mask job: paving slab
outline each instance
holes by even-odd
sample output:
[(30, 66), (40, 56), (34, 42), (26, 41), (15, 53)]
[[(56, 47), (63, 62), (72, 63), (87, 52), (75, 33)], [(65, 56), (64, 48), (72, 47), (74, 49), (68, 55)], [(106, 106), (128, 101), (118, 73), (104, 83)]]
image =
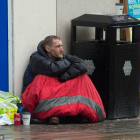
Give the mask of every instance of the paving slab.
[(38, 140), (42, 139), (51, 140), (97, 140), (140, 140), (140, 116), (136, 118), (110, 120), (106, 120), (102, 122), (97, 123), (85, 124), (64, 124), (56, 125), (36, 124), (32, 124), (28, 126), (20, 125), (16, 125), (18, 126), (13, 125), (7, 126), (9, 125), (4, 126), (0, 126), (0, 140), (2, 139), (9, 140), (34, 140), (32, 139)]

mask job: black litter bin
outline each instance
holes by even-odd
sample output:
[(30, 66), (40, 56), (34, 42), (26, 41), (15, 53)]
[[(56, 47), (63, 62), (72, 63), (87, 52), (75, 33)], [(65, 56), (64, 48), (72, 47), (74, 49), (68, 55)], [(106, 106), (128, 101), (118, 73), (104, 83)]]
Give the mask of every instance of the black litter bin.
[[(72, 20), (71, 25), (71, 53), (83, 59), (87, 64), (88, 74), (98, 91), (102, 99), (106, 112), (108, 119), (123, 118), (135, 117), (139, 115), (139, 48), (140, 36), (138, 30), (140, 21), (128, 15), (103, 15), (85, 14), (81, 16)], [(76, 30), (78, 26), (91, 27), (95, 27), (95, 39), (91, 40), (81, 41), (76, 40)], [(124, 41), (117, 41), (116, 36), (118, 28), (127, 28), (132, 27), (132, 42)], [(103, 39), (103, 30), (105, 30), (105, 39)]]

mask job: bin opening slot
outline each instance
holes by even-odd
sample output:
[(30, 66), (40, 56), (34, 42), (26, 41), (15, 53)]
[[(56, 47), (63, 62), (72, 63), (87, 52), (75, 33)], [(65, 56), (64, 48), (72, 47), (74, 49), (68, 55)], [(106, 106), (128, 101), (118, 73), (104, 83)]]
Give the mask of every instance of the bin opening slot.
[(130, 28), (117, 28), (116, 31), (116, 36), (117, 44), (127, 44), (132, 43), (132, 27), (128, 27)]
[(80, 26), (76, 26), (76, 34), (75, 38), (77, 39), (73, 39), (77, 42), (82, 42), (93, 43), (97, 43), (105, 41), (106, 35), (106, 30), (105, 28), (91, 27)]

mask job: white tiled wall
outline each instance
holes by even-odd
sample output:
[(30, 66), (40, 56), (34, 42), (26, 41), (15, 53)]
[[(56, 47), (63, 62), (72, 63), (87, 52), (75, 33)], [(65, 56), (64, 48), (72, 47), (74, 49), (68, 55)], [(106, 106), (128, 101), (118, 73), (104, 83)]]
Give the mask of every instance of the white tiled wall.
[(56, 34), (56, 0), (13, 0), (13, 50), (14, 76), (13, 82), (14, 88), (14, 95), (19, 96), (19, 98), (21, 94), (22, 84), (23, 75), (26, 67), (29, 62), (29, 58), (31, 54), (32, 53), (37, 50), (37, 47), (38, 43), (48, 35), (52, 34)]
[[(64, 45), (65, 52), (68, 53), (70, 52), (70, 34), (71, 20), (77, 17), (87, 13), (93, 13), (110, 14), (115, 14), (116, 10), (115, 9), (115, 4), (120, 1), (118, 0), (57, 0), (57, 35), (60, 36), (63, 41)], [(89, 39), (92, 38), (94, 29), (89, 28), (85, 29), (86, 28), (80, 28), (78, 31), (78, 38), (84, 39), (89, 38)]]
[[(13, 92), (15, 96), (21, 96), (22, 82), (24, 72), (27, 65), (29, 61), (30, 54), (37, 50), (36, 49), (36, 48), (39, 42), (47, 36), (47, 35), (56, 34), (61, 37), (62, 40), (64, 44), (64, 48), (66, 53), (70, 53), (70, 34), (71, 20), (83, 14), (88, 13), (111, 13), (109, 14), (115, 13), (115, 3), (120, 1), (118, 0), (13, 0), (13, 65), (14, 63), (13, 70), (14, 77), (13, 82), (13, 86), (14, 91)], [(79, 30), (78, 36), (80, 39), (85, 38), (91, 38), (92, 36), (93, 29), (83, 29), (83, 28)], [(82, 31), (85, 30), (84, 34), (81, 34)]]

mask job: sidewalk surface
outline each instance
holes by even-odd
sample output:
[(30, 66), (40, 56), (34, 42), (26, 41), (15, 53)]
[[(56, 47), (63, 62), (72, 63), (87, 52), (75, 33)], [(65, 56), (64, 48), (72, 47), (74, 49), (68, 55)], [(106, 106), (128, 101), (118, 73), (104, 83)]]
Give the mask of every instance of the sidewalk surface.
[(140, 117), (136, 117), (138, 118), (125, 119), (109, 120), (102, 121), (104, 122), (89, 124), (70, 124), (64, 125), (66, 124), (60, 125), (56, 125), (36, 124), (32, 124), (29, 126), (17, 125), (19, 126), (10, 125), (12, 126), (0, 126), (0, 140), (2, 139), (9, 140), (37, 140), (41, 139), (52, 140), (140, 140)]

